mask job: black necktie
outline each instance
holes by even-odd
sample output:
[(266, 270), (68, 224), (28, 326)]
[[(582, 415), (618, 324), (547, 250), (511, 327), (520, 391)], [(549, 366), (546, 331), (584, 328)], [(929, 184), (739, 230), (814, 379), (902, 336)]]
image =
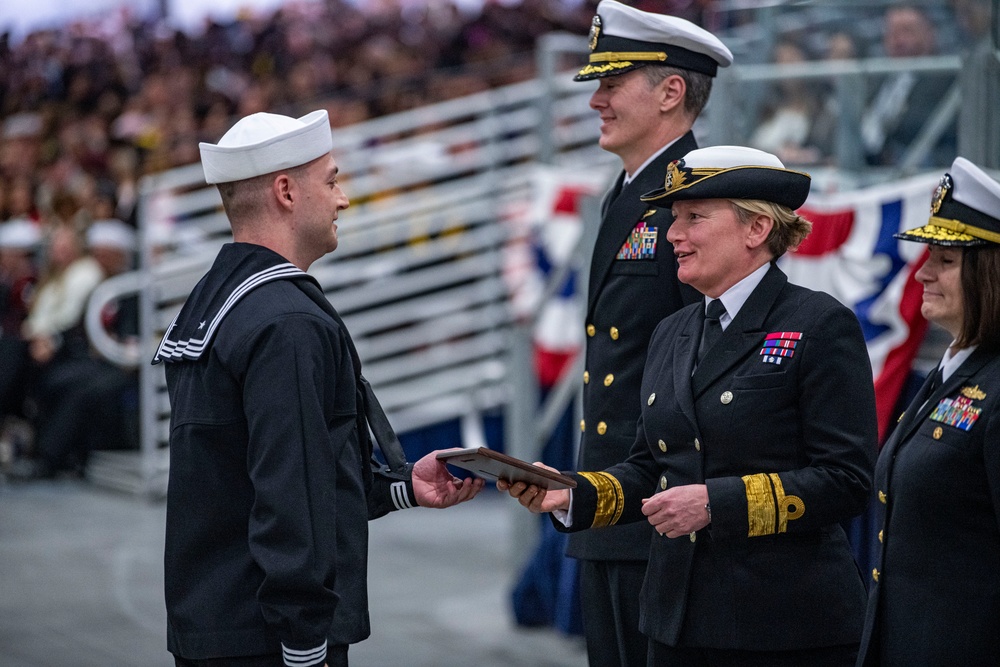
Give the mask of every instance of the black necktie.
[(706, 311), (706, 316), (704, 321), (702, 335), (697, 358), (699, 365), (707, 351), (711, 349), (723, 332), (720, 321), (721, 317), (726, 313), (725, 307), (720, 299), (714, 299), (708, 303)]
[(943, 382), (943, 370), (941, 366), (938, 366), (932, 374), (931, 379), (931, 383), (929, 388), (928, 395), (933, 394), (936, 390)]

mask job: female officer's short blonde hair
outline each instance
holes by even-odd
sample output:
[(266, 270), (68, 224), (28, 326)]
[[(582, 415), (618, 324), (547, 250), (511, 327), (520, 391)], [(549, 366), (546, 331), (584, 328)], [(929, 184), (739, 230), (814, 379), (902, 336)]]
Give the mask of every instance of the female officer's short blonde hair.
[(784, 205), (762, 200), (730, 199), (733, 208), (742, 223), (747, 224), (755, 215), (764, 215), (769, 217), (775, 222), (766, 242), (775, 260), (790, 249), (794, 250), (807, 237), (811, 230), (813, 224)]

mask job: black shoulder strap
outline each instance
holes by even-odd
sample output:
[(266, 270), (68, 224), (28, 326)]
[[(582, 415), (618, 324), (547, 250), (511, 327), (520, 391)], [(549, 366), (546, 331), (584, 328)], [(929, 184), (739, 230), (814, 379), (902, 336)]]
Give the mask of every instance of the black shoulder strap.
[(391, 471), (398, 474), (404, 474), (406, 469), (406, 456), (401, 444), (393, 429), (370, 384), (361, 373), (361, 361), (349, 332), (340, 315), (325, 296), (320, 289), (304, 289), (305, 293), (337, 322), (346, 336), (356, 378), (361, 406), (366, 421)]

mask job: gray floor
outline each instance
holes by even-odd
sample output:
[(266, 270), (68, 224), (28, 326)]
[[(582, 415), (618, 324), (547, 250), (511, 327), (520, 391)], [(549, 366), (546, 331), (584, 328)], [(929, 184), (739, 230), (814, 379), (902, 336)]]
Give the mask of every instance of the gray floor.
[[(165, 667), (173, 664), (165, 648), (165, 617), (161, 591), (164, 506), (96, 488), (84, 482), (64, 480), (23, 485), (0, 483), (0, 667), (111, 667), (120, 666)], [(351, 667), (407, 665), (416, 667), (503, 666), (581, 667), (587, 663), (581, 640), (552, 631), (515, 628), (508, 608), (514, 557), (516, 527), (509, 502), (489, 486), (478, 499), (444, 512), (420, 509), (394, 513), (371, 524), (370, 590), (373, 636), (351, 650)]]

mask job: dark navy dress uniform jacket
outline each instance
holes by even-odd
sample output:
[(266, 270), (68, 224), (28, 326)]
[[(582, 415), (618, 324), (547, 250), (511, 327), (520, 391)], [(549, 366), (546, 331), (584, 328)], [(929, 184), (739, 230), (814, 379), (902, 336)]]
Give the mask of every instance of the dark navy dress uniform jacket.
[[(692, 376), (704, 315), (702, 304), (691, 305), (663, 321), (652, 336), (642, 382), (641, 414), (629, 460), (602, 472), (578, 474), (573, 499), (573, 531), (617, 523), (646, 522), (640, 500), (671, 486), (705, 483), (708, 488), (713, 517), (710, 526), (692, 535), (673, 539), (653, 534), (642, 600), (641, 631), (662, 644), (749, 650), (788, 650), (858, 643), (864, 615), (865, 588), (839, 521), (861, 513), (870, 491), (877, 435), (872, 373), (860, 327), (853, 313), (826, 294), (791, 285), (778, 267), (771, 268)], [(761, 354), (769, 335), (800, 334), (790, 355), (778, 359)]]
[(890, 666), (1000, 665), (1000, 420), (995, 418), (1000, 405), (1000, 357), (976, 349), (934, 393), (926, 382), (880, 453), (876, 470), (881, 549), (874, 569), (859, 665)]

